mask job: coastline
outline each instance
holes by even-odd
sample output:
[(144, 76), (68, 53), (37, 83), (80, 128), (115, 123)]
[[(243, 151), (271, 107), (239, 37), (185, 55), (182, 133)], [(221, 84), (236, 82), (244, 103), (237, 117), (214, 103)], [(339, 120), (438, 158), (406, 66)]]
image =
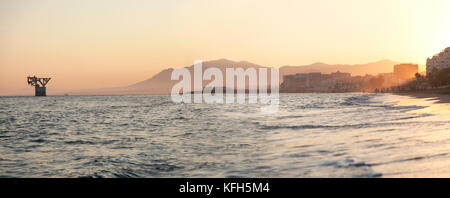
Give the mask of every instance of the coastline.
[(425, 90), (417, 91), (397, 92), (391, 92), (394, 94), (406, 96), (409, 96), (417, 98), (436, 98), (440, 101), (437, 101), (437, 103), (450, 103), (450, 89), (448, 88), (446, 89), (439, 89)]

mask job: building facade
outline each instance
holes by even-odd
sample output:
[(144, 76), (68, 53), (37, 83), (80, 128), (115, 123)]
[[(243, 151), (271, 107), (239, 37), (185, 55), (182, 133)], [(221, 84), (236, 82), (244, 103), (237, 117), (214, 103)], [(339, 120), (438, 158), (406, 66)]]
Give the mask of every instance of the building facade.
[(280, 87), (280, 92), (291, 92), (295, 93), (302, 92), (343, 92), (354, 91), (359, 90), (359, 84), (355, 83), (355, 79), (351, 75), (350, 73), (343, 73), (338, 71), (330, 74), (321, 74), (320, 72), (306, 73), (300, 73), (293, 75), (287, 75), (283, 76), (283, 82)]
[(427, 76), (431, 72), (433, 68), (436, 68), (438, 70), (448, 68), (450, 68), (450, 47), (447, 47), (447, 48), (440, 52), (440, 53), (435, 55), (431, 58), (429, 58), (427, 59), (426, 68)]

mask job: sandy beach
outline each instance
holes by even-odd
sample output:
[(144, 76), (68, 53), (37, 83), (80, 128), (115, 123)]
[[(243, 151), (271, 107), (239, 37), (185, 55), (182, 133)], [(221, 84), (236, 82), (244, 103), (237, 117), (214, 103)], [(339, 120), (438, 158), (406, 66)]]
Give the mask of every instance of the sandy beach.
[(437, 98), (439, 99), (438, 103), (450, 103), (450, 90), (448, 87), (447, 89), (431, 90), (427, 90), (408, 92), (397, 92), (393, 94), (396, 94), (401, 95), (410, 96), (418, 98)]

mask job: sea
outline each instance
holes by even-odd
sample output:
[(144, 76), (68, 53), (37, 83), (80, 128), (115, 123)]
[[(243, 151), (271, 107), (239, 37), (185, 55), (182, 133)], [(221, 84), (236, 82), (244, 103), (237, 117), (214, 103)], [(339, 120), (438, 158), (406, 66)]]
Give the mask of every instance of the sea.
[(436, 98), (418, 98), (389, 94), (347, 93), (323, 93), (319, 94), (279, 94), (279, 111), (270, 113), (260, 111), (263, 104), (195, 104), (173, 103), (168, 95), (67, 96), (27, 97), (0, 97), (0, 177), (204, 177), (249, 178), (271, 177), (450, 177), (450, 103), (440, 103)]

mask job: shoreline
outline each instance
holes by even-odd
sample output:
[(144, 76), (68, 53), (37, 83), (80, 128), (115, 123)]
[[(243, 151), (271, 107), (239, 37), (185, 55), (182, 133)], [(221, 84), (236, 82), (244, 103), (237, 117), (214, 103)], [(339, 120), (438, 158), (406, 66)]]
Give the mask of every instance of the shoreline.
[(390, 92), (393, 94), (405, 96), (409, 96), (417, 98), (436, 98), (438, 99), (437, 103), (450, 103), (450, 89), (433, 89), (431, 90), (414, 91), (400, 92)]

